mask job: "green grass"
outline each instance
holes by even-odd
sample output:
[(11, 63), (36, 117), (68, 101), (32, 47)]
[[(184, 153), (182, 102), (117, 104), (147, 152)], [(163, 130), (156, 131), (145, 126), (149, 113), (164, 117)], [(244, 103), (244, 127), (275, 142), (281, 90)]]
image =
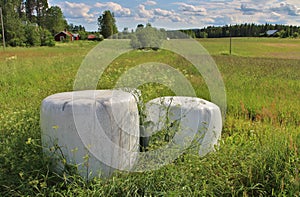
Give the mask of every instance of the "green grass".
[[(287, 59), (300, 59), (299, 53), (300, 49), (300, 39), (292, 39), (270, 38), (232, 38), (232, 54), (237, 56), (250, 57), (278, 58)], [(230, 38), (223, 38), (221, 39), (199, 39), (200, 43), (213, 55), (229, 54)]]
[[(156, 171), (140, 173), (117, 173), (110, 179), (97, 179), (87, 182), (73, 173), (59, 175), (49, 170), (49, 159), (43, 157), (40, 137), (39, 116), (39, 108), (42, 100), (50, 94), (66, 91), (72, 91), (74, 79), (83, 58), (97, 44), (92, 42), (77, 42), (58, 45), (52, 48), (9, 48), (4, 52), (0, 52), (0, 188), (0, 196), (163, 196), (300, 196), (300, 180), (299, 176), (300, 162), (299, 152), (300, 146), (300, 100), (300, 40), (292, 39), (236, 38), (233, 41), (233, 56), (223, 55), (228, 49), (228, 39), (204, 39), (198, 40), (212, 55), (222, 74), (226, 88), (228, 104), (228, 109), (219, 150), (201, 158), (189, 151), (170, 164)], [(122, 73), (135, 65), (152, 61), (159, 61), (173, 66), (181, 71), (191, 82), (200, 98), (210, 99), (206, 85), (201, 77), (190, 64), (177, 55), (167, 51), (151, 52), (139, 52), (135, 51), (121, 56), (114, 61), (98, 84), (99, 88), (111, 88)], [(173, 94), (168, 88), (155, 84), (141, 86), (145, 101), (158, 96)]]

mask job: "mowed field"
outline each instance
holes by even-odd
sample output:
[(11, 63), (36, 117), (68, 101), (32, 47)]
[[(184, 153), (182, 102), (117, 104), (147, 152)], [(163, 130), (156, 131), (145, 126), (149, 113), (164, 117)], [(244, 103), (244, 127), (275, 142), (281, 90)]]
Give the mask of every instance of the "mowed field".
[[(33, 48), (8, 48), (0, 53), (0, 196), (300, 196), (300, 190), (300, 83), (300, 39), (254, 38), (232, 38), (232, 55), (229, 55), (229, 39), (202, 39), (198, 40), (212, 56), (222, 75), (226, 89), (227, 99), (227, 112), (219, 150), (200, 159), (193, 150), (189, 150), (172, 163), (156, 171), (137, 173), (118, 172), (111, 179), (95, 179), (88, 182), (81, 178), (74, 172), (67, 171), (63, 174), (56, 174), (49, 169), (50, 160), (43, 156), (40, 136), (39, 117), (40, 104), (45, 97), (58, 92), (72, 91), (76, 73), (86, 55), (98, 43), (90, 42), (78, 42), (63, 44), (50, 48), (45, 47)], [(132, 51), (117, 58), (107, 69), (97, 85), (99, 89), (113, 88), (118, 78), (127, 70), (139, 64), (149, 62), (162, 62), (180, 70), (192, 84), (198, 97), (210, 100), (208, 89), (203, 79), (196, 69), (183, 58), (169, 51), (160, 50), (158, 51)], [(173, 94), (168, 88), (157, 84), (146, 84), (140, 87), (145, 101), (160, 96)]]

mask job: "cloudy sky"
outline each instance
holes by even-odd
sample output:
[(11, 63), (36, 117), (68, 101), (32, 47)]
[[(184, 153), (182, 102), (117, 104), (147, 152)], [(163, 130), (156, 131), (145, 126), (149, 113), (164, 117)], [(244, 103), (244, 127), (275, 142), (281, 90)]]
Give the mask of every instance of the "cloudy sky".
[(49, 0), (50, 6), (57, 5), (61, 7), (68, 22), (78, 25), (80, 24), (86, 27), (87, 30), (93, 31), (97, 31), (97, 18), (101, 15), (104, 10), (111, 10), (115, 15), (119, 31), (122, 31), (126, 26), (130, 29), (135, 29), (137, 24), (150, 22), (153, 26), (167, 29), (190, 28), (201, 28), (210, 25), (220, 26), (228, 24), (251, 23), (271, 23), (295, 25), (300, 26), (300, 0), (176, 0), (160, 0), (94, 0)]

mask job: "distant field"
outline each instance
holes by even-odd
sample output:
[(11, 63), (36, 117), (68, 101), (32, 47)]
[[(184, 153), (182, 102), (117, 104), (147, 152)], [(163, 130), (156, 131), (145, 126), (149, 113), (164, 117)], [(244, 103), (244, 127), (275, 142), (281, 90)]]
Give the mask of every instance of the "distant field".
[[(246, 57), (261, 57), (272, 58), (293, 59), (300, 59), (300, 39), (291, 39), (269, 38), (232, 38), (232, 54), (234, 55)], [(223, 38), (221, 39), (199, 39), (199, 41), (212, 55), (228, 54), (229, 52), (230, 38)]]
[[(233, 55), (228, 55), (229, 47), (229, 39), (198, 39), (213, 57), (223, 77), (226, 88), (228, 107), (219, 151), (200, 158), (190, 150), (171, 164), (156, 171), (140, 173), (118, 173), (111, 179), (104, 180), (96, 179), (87, 183), (74, 173), (59, 175), (49, 171), (49, 161), (43, 157), (41, 150), (39, 119), (39, 109), (42, 100), (49, 95), (65, 91), (72, 91), (75, 76), (84, 56), (98, 43), (90, 42), (77, 42), (58, 45), (52, 48), (43, 47), (37, 48), (8, 48), (0, 53), (0, 196), (128, 196), (288, 196), (300, 196), (300, 152), (300, 39), (254, 38), (233, 38), (232, 43)], [(206, 85), (200, 74), (185, 60), (172, 52), (162, 50), (157, 52), (149, 52), (135, 51), (122, 55), (111, 64), (98, 84), (98, 88), (111, 88), (122, 73), (135, 65), (145, 62), (159, 61), (173, 66), (183, 73), (191, 82), (200, 98), (210, 99)], [(159, 96), (173, 94), (168, 88), (155, 84), (141, 86), (145, 100)]]

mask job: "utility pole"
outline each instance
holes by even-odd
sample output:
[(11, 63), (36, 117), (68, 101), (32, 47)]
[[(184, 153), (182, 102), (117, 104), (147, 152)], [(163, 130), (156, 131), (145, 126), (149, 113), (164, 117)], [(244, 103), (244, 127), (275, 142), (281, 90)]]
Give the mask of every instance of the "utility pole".
[(232, 52), (232, 37), (231, 28), (231, 24), (230, 26), (229, 32), (230, 34), (230, 46), (229, 53), (231, 56)]
[(0, 14), (1, 18), (2, 32), (3, 46), (3, 50), (5, 50), (5, 40), (4, 27), (3, 20), (2, 7), (0, 7)]

